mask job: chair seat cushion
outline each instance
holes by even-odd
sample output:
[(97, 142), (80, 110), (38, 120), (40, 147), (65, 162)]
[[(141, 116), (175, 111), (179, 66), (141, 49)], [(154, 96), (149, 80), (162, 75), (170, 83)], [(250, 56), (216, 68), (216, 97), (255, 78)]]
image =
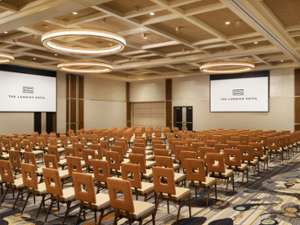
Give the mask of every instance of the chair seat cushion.
[(20, 188), (24, 187), (23, 183), (23, 180), (20, 176), (20, 178), (18, 178), (14, 180), (14, 184), (16, 188)]
[(248, 164), (243, 163), (237, 168), (240, 170), (246, 170), (248, 168), (247, 165)]
[(63, 194), (62, 198), (66, 201), (73, 201), (75, 199), (75, 195), (74, 188), (72, 187), (68, 187), (63, 189)]
[(155, 205), (151, 203), (142, 201), (133, 201), (134, 207), (134, 211), (133, 216), (137, 219), (146, 217), (154, 212), (155, 208)]
[(146, 173), (143, 174), (143, 176), (147, 179), (152, 178), (153, 174), (152, 173), (152, 169), (146, 169)]
[(152, 166), (156, 163), (153, 161), (146, 161), (146, 168), (149, 169), (147, 168), (152, 168)]
[[(177, 200), (182, 200), (187, 199), (190, 195), (190, 189), (186, 188), (179, 187), (175, 187), (176, 194), (175, 195), (171, 195), (171, 197)], [(167, 194), (164, 194), (164, 196), (167, 196)]]
[(138, 189), (142, 194), (146, 194), (150, 193), (154, 191), (154, 187), (153, 183), (145, 182), (141, 182), (141, 187), (142, 188)]
[(68, 170), (64, 170), (60, 169), (58, 170), (60, 178), (62, 179), (66, 179), (66, 178), (70, 177), (69, 172)]
[(109, 195), (107, 194), (100, 193), (96, 195), (96, 203), (94, 204), (97, 208), (98, 209), (103, 209), (109, 207), (110, 203)]
[(181, 182), (181, 181), (185, 180), (186, 176), (185, 174), (181, 173), (174, 173), (174, 179), (175, 183)]
[(44, 182), (43, 183), (39, 183), (38, 186), (38, 187), (37, 191), (41, 194), (45, 194), (46, 192), (46, 186)]

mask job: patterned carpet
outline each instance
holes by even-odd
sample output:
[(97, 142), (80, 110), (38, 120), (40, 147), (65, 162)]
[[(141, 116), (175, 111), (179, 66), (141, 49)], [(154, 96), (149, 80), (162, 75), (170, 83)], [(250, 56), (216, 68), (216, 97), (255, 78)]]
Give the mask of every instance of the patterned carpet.
[[(258, 175), (254, 175), (251, 170), (248, 185), (240, 183), (241, 177), (236, 175), (237, 181), (237, 189), (235, 194), (231, 194), (231, 185), (227, 192), (225, 189), (225, 185), (220, 182), (218, 186), (218, 194), (219, 201), (215, 202), (211, 198), (207, 207), (204, 203), (202, 199), (193, 199), (192, 218), (188, 218), (188, 207), (183, 207), (181, 211), (181, 219), (176, 225), (268, 225), (272, 224), (285, 225), (300, 225), (300, 204), (299, 200), (300, 194), (300, 153), (290, 160), (283, 163), (278, 160), (273, 161), (270, 165), (268, 170), (262, 172)], [(45, 213), (45, 209), (36, 220), (34, 219), (38, 208), (40, 200), (38, 196), (35, 206), (32, 199), (22, 216), (20, 213), (23, 203), (20, 200), (16, 210), (11, 209), (13, 204), (12, 195), (9, 196), (0, 209), (0, 224), (20, 225), (43, 224)], [(177, 206), (171, 203), (170, 214), (167, 213), (166, 202), (162, 202), (159, 207), (156, 217), (156, 224), (161, 225), (165, 224), (170, 225), (175, 223), (177, 211)], [(57, 213), (52, 213), (48, 219), (48, 225), (61, 224), (65, 206), (61, 204), (61, 210)], [(76, 205), (67, 220), (67, 224), (74, 224), (77, 220), (78, 209)], [(110, 213), (103, 219), (102, 224), (112, 224), (113, 218), (113, 213)], [(87, 221), (82, 221), (81, 224), (94, 224), (93, 219), (93, 213), (89, 213)], [(126, 224), (126, 220), (119, 220), (119, 224)]]

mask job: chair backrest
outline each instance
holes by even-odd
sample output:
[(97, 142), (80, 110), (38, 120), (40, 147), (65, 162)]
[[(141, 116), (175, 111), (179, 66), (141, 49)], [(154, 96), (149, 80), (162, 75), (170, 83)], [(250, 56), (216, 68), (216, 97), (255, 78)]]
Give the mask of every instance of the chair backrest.
[(143, 147), (133, 147), (132, 149), (132, 153), (138, 154), (142, 154), (145, 155), (146, 153), (146, 149)]
[(73, 172), (72, 179), (73, 177), (73, 184), (75, 192), (75, 198), (80, 201), (88, 203), (96, 203), (96, 196), (94, 186), (93, 179), (92, 175), (83, 173)]
[(36, 166), (31, 164), (26, 163), (22, 163), (21, 166), (21, 170), (23, 182), (24, 186), (33, 190), (37, 190), (38, 186), (38, 182), (36, 170)]
[(165, 193), (169, 195), (173, 195), (176, 194), (174, 176), (174, 170), (170, 168), (167, 168), (157, 167), (156, 166), (152, 168), (153, 172), (153, 175), (154, 189), (156, 193)]
[(72, 145), (74, 146), (74, 152), (75, 156), (80, 157), (82, 157), (83, 149), (84, 149), (84, 145), (80, 143), (76, 143)]
[(96, 151), (97, 155), (98, 160), (99, 159), (102, 159), (103, 157), (103, 151), (102, 147), (98, 144), (92, 144), (88, 147), (91, 147), (89, 148), (95, 151)]
[(155, 166), (161, 167), (172, 168), (173, 170), (173, 159), (171, 157), (167, 156), (155, 156)]
[(70, 177), (71, 175), (72, 177), (73, 172), (82, 172), (81, 159), (80, 157), (72, 156), (68, 156), (66, 157), (68, 169)]
[(109, 162), (104, 160), (93, 159), (92, 161), (91, 159), (91, 166), (93, 169), (94, 175), (94, 179), (99, 182), (102, 182), (106, 184), (107, 180), (107, 178), (111, 176), (110, 171)]
[(206, 156), (206, 155), (209, 151), (210, 153), (215, 151), (215, 148), (213, 147), (209, 147), (205, 146), (203, 147), (199, 147), (198, 150), (198, 157), (203, 160), (205, 160)]
[(154, 148), (153, 152), (154, 156), (170, 156), (170, 154), (168, 150), (159, 148)]
[(47, 192), (57, 198), (62, 197), (63, 193), (62, 192), (62, 186), (61, 179), (59, 175), (59, 173), (57, 169), (47, 168), (43, 168), (43, 176), (45, 181), (46, 187)]
[(204, 182), (205, 180), (205, 165), (204, 161), (200, 159), (196, 159), (188, 158), (189, 159), (185, 159), (183, 163), (183, 167), (187, 176), (187, 180), (192, 181), (197, 181)]
[(122, 146), (115, 145), (111, 147), (111, 151), (116, 152), (118, 153), (120, 157), (120, 161), (123, 161), (125, 153), (124, 152), (123, 146)]
[(237, 149), (225, 148), (224, 151), (225, 164), (229, 166), (241, 166), (241, 154), (240, 149)]
[(141, 188), (141, 173), (140, 166), (139, 164), (129, 163), (124, 163), (123, 165), (122, 163), (121, 169), (122, 179), (130, 181), (132, 187), (139, 188)]
[(17, 170), (19, 171), (21, 167), (21, 156), (19, 151), (16, 151), (13, 150), (9, 151), (9, 159), (13, 169), (14, 170), (16, 171)]
[(180, 161), (183, 162), (184, 162), (185, 159), (190, 159), (188, 158), (196, 159), (197, 157), (197, 153), (193, 151), (181, 151), (180, 154)]
[(132, 196), (131, 185), (129, 181), (117, 178), (108, 178), (107, 181), (109, 195), (110, 199), (110, 206), (116, 209), (125, 211), (129, 213), (130, 214), (134, 212), (134, 206)]
[(86, 164), (90, 166), (91, 165), (90, 163), (92, 159), (96, 159), (96, 152), (94, 150), (90, 149), (84, 149), (82, 152), (82, 156)]
[(59, 160), (59, 153), (56, 145), (49, 145), (48, 148), (48, 154), (55, 155), (57, 159), (58, 162)]
[(65, 155), (66, 156), (75, 156), (75, 151), (73, 147), (72, 146), (69, 146), (65, 147), (65, 153), (64, 151)]
[(32, 164), (36, 166), (37, 166), (35, 155), (33, 152), (24, 152), (23, 156), (24, 158), (25, 163)]
[(131, 163), (138, 164), (140, 165), (140, 169), (142, 173), (146, 173), (146, 160), (145, 155), (142, 154), (130, 153), (128, 159), (129, 157), (129, 162)]
[(1, 181), (6, 183), (13, 184), (14, 180), (14, 178), (11, 165), (10, 161), (4, 160), (0, 160), (0, 169)]
[(107, 152), (106, 153), (106, 158), (109, 164), (110, 169), (112, 169), (116, 171), (119, 171), (120, 170), (121, 162), (120, 164), (121, 160), (121, 156), (119, 152), (113, 151), (109, 151)]
[(241, 157), (242, 161), (247, 161), (249, 162), (253, 160), (255, 156), (254, 154), (254, 150), (251, 147), (251, 145), (238, 145), (238, 149), (239, 148), (241, 153)]
[(46, 168), (49, 168), (58, 169), (58, 165), (57, 158), (55, 155), (51, 154), (45, 154), (44, 156), (44, 160)]
[(208, 153), (206, 156), (206, 160), (207, 168), (209, 172), (224, 173), (225, 171), (224, 155), (223, 155), (219, 153)]

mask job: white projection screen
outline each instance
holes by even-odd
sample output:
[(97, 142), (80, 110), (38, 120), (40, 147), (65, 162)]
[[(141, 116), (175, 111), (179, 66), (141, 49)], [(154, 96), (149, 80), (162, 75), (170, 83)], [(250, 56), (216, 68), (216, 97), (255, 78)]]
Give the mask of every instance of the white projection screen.
[(6, 71), (0, 71), (0, 111), (3, 112), (56, 112), (56, 77), (51, 76), (39, 75), (28, 74), (16, 72)]
[(269, 112), (269, 72), (259, 72), (255, 73), (250, 73), (235, 75), (210, 75), (210, 112)]

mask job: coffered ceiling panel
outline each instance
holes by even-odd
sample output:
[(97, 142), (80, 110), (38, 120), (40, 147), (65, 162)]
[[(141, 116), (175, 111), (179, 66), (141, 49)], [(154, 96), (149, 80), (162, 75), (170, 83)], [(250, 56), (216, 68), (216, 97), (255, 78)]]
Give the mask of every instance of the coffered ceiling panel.
[[(95, 60), (111, 64), (114, 69), (110, 74), (96, 74), (92, 76), (130, 81), (135, 80), (200, 75), (199, 66), (206, 62), (225, 60), (237, 60), (255, 63), (257, 70), (287, 67), (299, 67), (300, 61), (300, 0), (247, 0), (239, 1), (217, 0), (75, 0), (1, 0), (0, 5), (0, 52), (13, 54), (16, 59), (12, 64), (53, 70), (57, 70), (57, 63), (80, 60)], [(70, 29), (73, 28), (93, 29), (112, 32), (120, 35), (126, 39), (127, 45), (122, 52), (112, 55), (89, 57), (72, 54), (63, 54), (48, 50), (41, 43), (41, 37), (44, 33), (58, 29)], [(99, 39), (88, 37), (66, 37), (56, 40), (60, 43), (74, 47), (109, 47), (111, 43)]]

